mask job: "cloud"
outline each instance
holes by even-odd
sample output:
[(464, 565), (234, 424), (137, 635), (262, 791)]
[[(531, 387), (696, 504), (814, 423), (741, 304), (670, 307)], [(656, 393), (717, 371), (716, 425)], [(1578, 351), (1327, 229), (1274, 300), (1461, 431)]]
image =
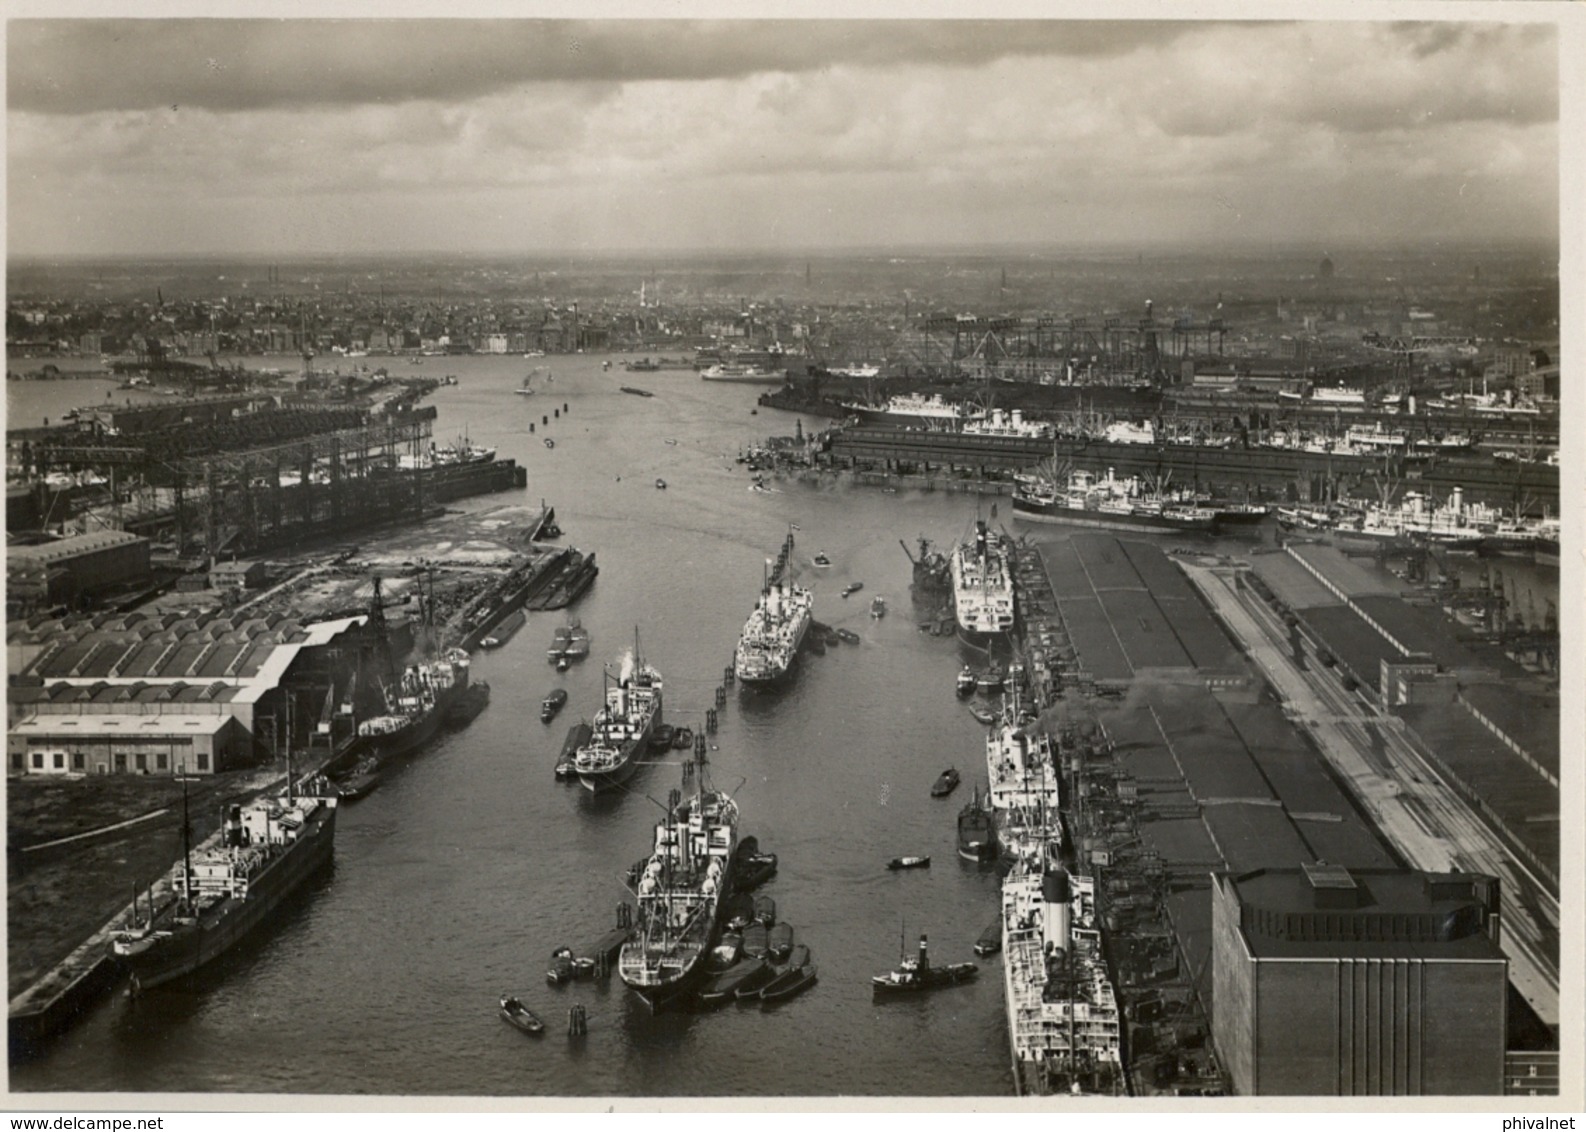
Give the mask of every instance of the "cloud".
[(835, 21), (293, 20), (14, 20), (9, 24), (8, 85), (11, 108), (59, 115), (180, 105), (227, 112), (269, 108), (466, 100), (529, 84), (738, 78), (761, 73), (804, 73), (846, 64), (885, 68), (921, 63), (972, 68), (1004, 57), (1107, 58), (1173, 42), (1193, 25), (1136, 21)]

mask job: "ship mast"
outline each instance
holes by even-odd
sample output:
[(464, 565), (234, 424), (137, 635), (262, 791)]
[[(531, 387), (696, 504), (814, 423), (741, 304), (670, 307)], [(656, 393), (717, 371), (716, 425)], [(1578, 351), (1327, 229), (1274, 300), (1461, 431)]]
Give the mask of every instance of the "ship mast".
[(191, 837), (192, 829), (189, 816), (187, 779), (184, 762), (182, 766), (183, 800), (183, 810), (182, 827), (184, 868), (183, 877), (183, 905), (191, 906)]

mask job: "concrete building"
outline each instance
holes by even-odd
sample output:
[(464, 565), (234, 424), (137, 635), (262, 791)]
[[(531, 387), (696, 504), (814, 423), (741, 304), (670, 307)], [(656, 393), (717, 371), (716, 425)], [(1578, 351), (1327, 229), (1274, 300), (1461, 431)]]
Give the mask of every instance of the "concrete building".
[(1236, 1093), (1244, 1095), (1499, 1095), (1505, 1086), (1507, 960), (1498, 946), (1498, 880), (1484, 875), (1422, 873), (1398, 869), (1359, 870), (1316, 864), (1213, 876), (1213, 1040)]

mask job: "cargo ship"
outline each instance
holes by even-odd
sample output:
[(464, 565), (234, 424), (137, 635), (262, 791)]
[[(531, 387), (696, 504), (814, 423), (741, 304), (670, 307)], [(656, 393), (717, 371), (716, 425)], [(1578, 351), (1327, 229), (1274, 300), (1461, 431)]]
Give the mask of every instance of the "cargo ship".
[(378, 767), (414, 753), (433, 738), (442, 723), (455, 718), (457, 702), (477, 698), (468, 696), (470, 664), (468, 654), (460, 649), (449, 649), (438, 657), (409, 663), (393, 685), (383, 686), (384, 711), (359, 722), (353, 752)]
[(616, 684), (607, 687), (604, 706), (595, 715), (590, 740), (574, 754), (573, 770), (584, 787), (596, 793), (618, 787), (632, 775), (640, 755), (647, 750), (654, 731), (662, 723), (663, 689), (660, 674), (644, 660), (638, 649), (636, 633), (635, 651), (624, 658)]
[(1017, 863), (1003, 883), (1001, 897), (1004, 988), (1015, 1092), (1020, 1096), (1069, 1095), (1115, 1096), (1124, 1093), (1120, 1014), (1117, 999), (1105, 966), (1095, 908), (1094, 879), (1067, 873), (1050, 853), (1044, 851)]
[(695, 740), (693, 775), (696, 793), (684, 800), (674, 788), (664, 817), (655, 826), (652, 853), (632, 868), (628, 880), (636, 899), (632, 936), (622, 947), (616, 964), (621, 979), (655, 1008), (685, 992), (707, 966), (703, 961), (717, 939), (727, 899), (731, 892), (738, 848), (738, 807), (732, 798), (709, 783), (704, 735)]
[(131, 971), (133, 990), (147, 990), (193, 972), (226, 952), (272, 916), (281, 904), (332, 857), (338, 801), (333, 797), (296, 796), (290, 786), (285, 794), (227, 807), (220, 831), (196, 852), (184, 843), (184, 858), (173, 884), (174, 900), (159, 909), (151, 908), (149, 917), (114, 934), (109, 945), (111, 957)]
[(950, 560), (955, 615), (959, 637), (973, 647), (988, 651), (994, 642), (1007, 640), (1015, 625), (1015, 593), (1009, 555), (1002, 539), (990, 533), (985, 522), (977, 518), (972, 533), (954, 548)]
[(797, 652), (812, 621), (813, 595), (809, 589), (781, 580), (773, 582), (768, 579), (743, 628), (734, 656), (734, 670), (737, 680), (747, 684), (767, 684), (777, 681), (787, 674), (796, 659)]
[(1048, 843), (1061, 840), (1060, 780), (1049, 737), (1039, 728), (1032, 734), (1018, 723), (1017, 696), (1006, 696), (1003, 717), (987, 734), (986, 753), (989, 781), (988, 799), (1003, 856), (1016, 860), (1042, 852)]
[[(1110, 468), (1103, 478), (1075, 469), (1061, 486), (1040, 475), (1017, 476), (1013, 505), (1015, 520), (1114, 530), (1159, 533), (1210, 535), (1216, 533), (1220, 516), (1219, 510), (1212, 506), (1153, 498), (1145, 493), (1136, 477), (1117, 478)], [(1247, 521), (1259, 521), (1263, 513)]]

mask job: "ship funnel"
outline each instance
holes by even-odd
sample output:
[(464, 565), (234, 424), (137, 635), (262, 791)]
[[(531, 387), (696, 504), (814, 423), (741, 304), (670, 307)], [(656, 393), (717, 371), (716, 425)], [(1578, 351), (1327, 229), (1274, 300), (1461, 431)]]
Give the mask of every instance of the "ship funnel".
[(1070, 946), (1071, 887), (1069, 875), (1064, 871), (1058, 870), (1046, 874), (1042, 879), (1044, 934), (1045, 940), (1064, 950), (1068, 950)]
[(919, 943), (918, 960), (919, 967), (923, 969), (928, 966), (927, 949), (927, 935), (922, 932)]
[(1453, 488), (1451, 498), (1451, 506), (1455, 517), (1457, 518), (1461, 516), (1463, 512), (1463, 496), (1462, 487), (1457, 486)]
[(635, 670), (635, 663), (633, 653), (625, 653), (622, 658), (620, 670), (620, 682), (625, 686), (630, 682)]

